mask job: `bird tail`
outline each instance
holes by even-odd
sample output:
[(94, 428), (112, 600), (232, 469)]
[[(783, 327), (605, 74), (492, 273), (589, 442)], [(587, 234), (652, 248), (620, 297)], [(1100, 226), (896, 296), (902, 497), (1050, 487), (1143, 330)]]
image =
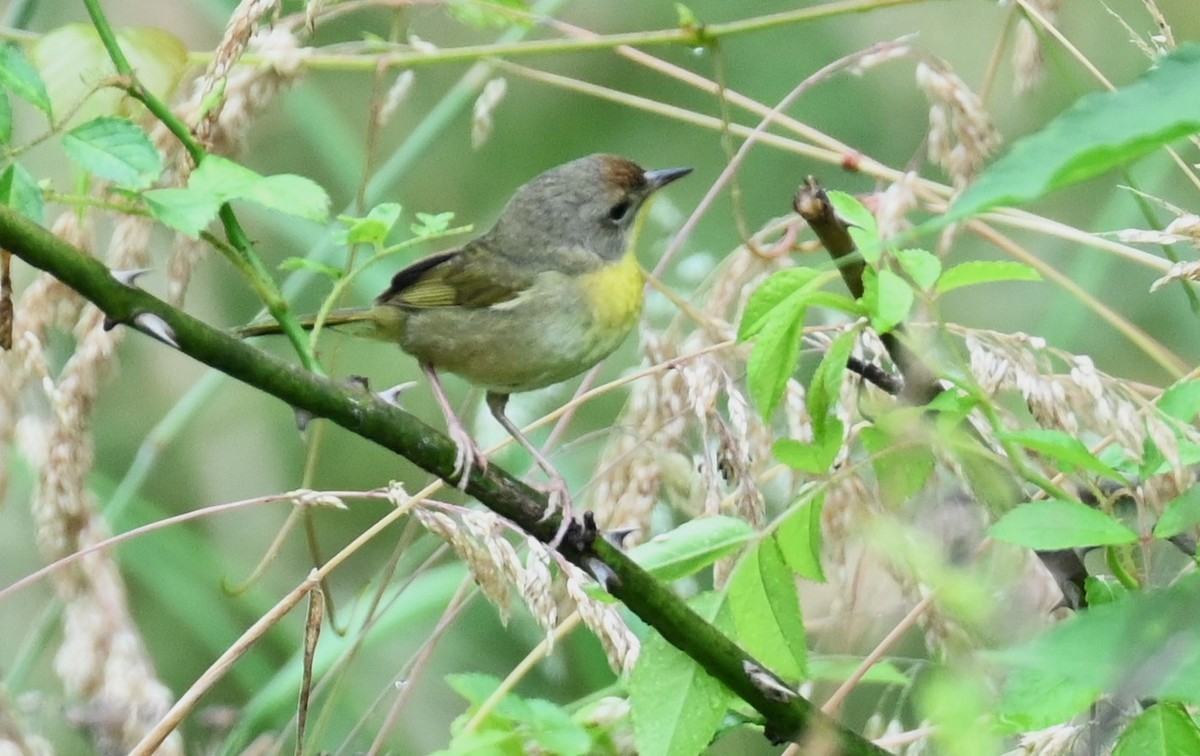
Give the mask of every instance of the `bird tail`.
[[(331, 311), (322, 322), (322, 328), (332, 328), (362, 336), (370, 336), (375, 329), (375, 320), (371, 308), (346, 308)], [(268, 335), (276, 335), (282, 333), (281, 325), (276, 321), (261, 321), (234, 328), (234, 334), (240, 338), (247, 338)], [(300, 327), (305, 330), (312, 330), (316, 324), (315, 315), (307, 315), (299, 318)]]

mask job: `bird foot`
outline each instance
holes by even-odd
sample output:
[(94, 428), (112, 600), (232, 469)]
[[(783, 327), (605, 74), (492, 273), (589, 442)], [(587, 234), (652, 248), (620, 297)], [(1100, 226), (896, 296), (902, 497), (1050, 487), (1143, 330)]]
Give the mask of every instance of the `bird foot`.
[(461, 490), (466, 490), (471, 472), (476, 469), (482, 472), (488, 468), (488, 459), (461, 423), (452, 423), (448, 428), (448, 435), (457, 447), (454, 469), (452, 475), (457, 476), (456, 487)]
[(547, 484), (535, 487), (547, 495), (548, 505), (539, 522), (544, 522), (556, 512), (561, 512), (561, 522), (553, 538), (547, 545), (553, 549), (558, 549), (575, 519), (570, 492), (567, 483), (560, 475), (554, 474)]

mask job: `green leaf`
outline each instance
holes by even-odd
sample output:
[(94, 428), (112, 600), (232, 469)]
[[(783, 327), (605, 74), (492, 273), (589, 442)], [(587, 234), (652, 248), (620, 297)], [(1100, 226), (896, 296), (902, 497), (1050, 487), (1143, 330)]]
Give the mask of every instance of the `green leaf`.
[(1180, 754), (1200, 754), (1200, 729), (1184, 707), (1178, 703), (1157, 703), (1137, 717), (1120, 736), (1111, 756), (1176, 756)]
[[(67, 113), (78, 107), (71, 117), (71, 123), (79, 123), (96, 117), (114, 115), (133, 116), (143, 109), (122, 91), (112, 87), (98, 87), (102, 81), (115, 75), (115, 70), (92, 25), (79, 23), (61, 26), (43, 35), (31, 48), (30, 57), (46, 84), (55, 113)], [(188, 67), (188, 49), (178, 38), (161, 28), (140, 27), (115, 30), (118, 44), (138, 76), (139, 83), (161, 100), (169, 100)]]
[(1078, 468), (1124, 483), (1124, 478), (1114, 469), (1093, 455), (1079, 439), (1064, 432), (1050, 429), (1033, 429), (1024, 431), (1004, 432), (1001, 437), (1040, 454), (1052, 460), (1061, 472), (1071, 472)]
[[(808, 677), (813, 680), (820, 680), (832, 682), (844, 682), (857, 672), (864, 660), (859, 657), (815, 655), (809, 657), (808, 666)], [(862, 683), (904, 686), (911, 684), (911, 680), (890, 661), (883, 659), (873, 664), (860, 679)]]
[(794, 573), (809, 580), (822, 583), (826, 580), (821, 564), (821, 516), (825, 499), (824, 492), (819, 492), (810, 499), (801, 503), (788, 513), (779, 525), (776, 536), (784, 560)]
[(187, 188), (194, 192), (214, 198), (219, 204), (242, 197), (254, 191), (254, 187), (262, 180), (262, 175), (236, 162), (215, 154), (208, 154), (200, 163), (188, 179)]
[(1156, 402), (1156, 406), (1168, 416), (1189, 424), (1200, 411), (1200, 381), (1192, 380), (1172, 385), (1166, 389)]
[(1006, 155), (994, 163), (954, 202), (944, 220), (955, 221), (1000, 205), (1024, 202), (1100, 174), (1200, 130), (1200, 44), (1188, 43), (1157, 59), (1150, 70), (1129, 85), (1115, 91), (1085, 95), (1042, 130), (1017, 142)]
[(13, 128), (13, 120), (10, 100), (6, 92), (0, 90), (0, 146), (6, 146), (11, 143)]
[(693, 519), (672, 530), (636, 547), (629, 552), (629, 557), (660, 580), (668, 582), (691, 575), (739, 549), (756, 535), (755, 529), (742, 519), (726, 516), (713, 516)]
[(12, 163), (0, 175), (0, 203), (12, 208), (39, 224), (44, 222), (44, 201), (43, 192), (32, 175), (20, 164)]
[(445, 212), (432, 214), (417, 212), (416, 216), (419, 222), (411, 225), (411, 232), (418, 237), (430, 236), (442, 233), (447, 230), (454, 217), (454, 212)]
[(810, 444), (793, 439), (781, 439), (772, 444), (772, 453), (780, 462), (793, 468), (819, 476), (829, 475), (835, 459), (842, 446), (844, 429), (840, 420), (831, 417), (823, 426), (821, 436)]
[(1130, 592), (1121, 583), (1112, 576), (1104, 575), (1089, 575), (1085, 580), (1086, 607), (1095, 607), (1105, 604), (1111, 603), (1127, 596)]
[(1100, 694), (1099, 688), (1069, 680), (1058, 674), (1045, 672), (1033, 667), (1022, 666), (1013, 670), (1006, 679), (1000, 698), (997, 716), (1002, 730), (1007, 733), (1022, 733), (1046, 728), (1067, 721), (1093, 704)]
[[(525, 698), (513, 693), (505, 694), (485, 721), (482, 729), (497, 731), (518, 737), (513, 745), (526, 747), (523, 752), (528, 752), (530, 744), (540, 745), (543, 752), (583, 756), (590, 751), (592, 744), (591, 738), (583, 727), (572, 720), (570, 716), (561, 706), (541, 699)], [(484, 674), (451, 674), (445, 679), (450, 687), (470, 702), (473, 713), (491, 697), (501, 684), (500, 679)], [(457, 732), (450, 753), (467, 753), (467, 746), (475, 746), (478, 742), (457, 737)]]
[(1200, 486), (1193, 486), (1181, 494), (1166, 505), (1153, 530), (1153, 535), (1158, 538), (1169, 538), (1189, 530), (1200, 523)]
[(902, 268), (921, 290), (929, 290), (934, 286), (942, 272), (942, 264), (940, 258), (926, 250), (914, 248), (894, 251), (894, 256)]
[(362, 243), (380, 246), (385, 242), (388, 235), (398, 220), (402, 210), (401, 204), (393, 203), (381, 203), (371, 209), (365, 217), (357, 218), (346, 216), (339, 216), (338, 220), (347, 226), (342, 244), (357, 244)]
[(114, 117), (99, 117), (79, 125), (62, 136), (62, 145), (66, 154), (85, 171), (100, 178), (108, 180), (121, 187), (135, 190), (147, 187), (159, 178), (163, 169), (161, 157), (143, 130), (128, 120)]
[(823, 437), (826, 422), (838, 402), (848, 360), (857, 341), (858, 334), (857, 330), (849, 330), (840, 335), (831, 343), (814, 373), (807, 392), (807, 406), (813, 427), (814, 437)]
[[(927, 446), (906, 445), (903, 439), (897, 437), (877, 426), (869, 426), (861, 429), (859, 435), (867, 451), (871, 453), (871, 463), (879, 483), (883, 500), (891, 507), (898, 507), (925, 487), (935, 466), (935, 459)], [(914, 422), (921, 421), (915, 414), (901, 413)]]
[(869, 269), (865, 272), (863, 302), (866, 306), (873, 328), (880, 334), (888, 333), (907, 318), (915, 301), (915, 295), (911, 285), (897, 274), (885, 268), (877, 271)]
[(528, 13), (526, 3), (521, 0), (449, 0), (446, 5), (446, 9), (452, 17), (462, 23), (483, 29), (494, 27), (502, 28), (513, 26), (527, 27), (532, 23), (528, 17), (504, 12), (508, 9)]
[(917, 716), (933, 725), (932, 751), (943, 756), (975, 756), (979, 754), (998, 754), (1003, 752), (987, 717), (991, 712), (991, 698), (981, 675), (969, 673), (963, 666), (951, 667), (935, 666), (922, 676), (922, 685), (917, 690)]
[(330, 206), (330, 198), (322, 187), (310, 179), (292, 174), (277, 174), (263, 177), (241, 198), (278, 212), (316, 222), (324, 222), (328, 218)]
[(1080, 547), (1136, 543), (1138, 535), (1109, 515), (1078, 501), (1051, 500), (1022, 504), (1006, 514), (988, 529), (989, 535), (998, 540), (1038, 550), (1052, 550)]
[(220, 199), (208, 193), (199, 192), (186, 188), (170, 188), (146, 190), (142, 196), (152, 217), (165, 225), (196, 239), (217, 216), (221, 203)]
[(732, 695), (719, 681), (709, 675), (691, 658), (671, 645), (652, 629), (644, 640), (628, 684), (637, 753), (647, 756), (691, 756), (702, 752), (717, 731)]
[(52, 114), (52, 107), (46, 86), (37, 70), (22, 54), (16, 47), (4, 43), (0, 48), (0, 86), (32, 104), (43, 112), (49, 118)]
[[(193, 216), (202, 217), (211, 208), (217, 210), (224, 203), (237, 199), (243, 199), (286, 214), (312, 221), (324, 221), (329, 214), (329, 195), (315, 182), (298, 175), (286, 174), (263, 176), (240, 164), (217, 155), (207, 155), (187, 181), (187, 195), (202, 208)], [(185, 196), (173, 196), (174, 203), (179, 204)], [(147, 193), (160, 197), (157, 191)]]
[(1200, 604), (1200, 576), (1193, 573), (1179, 578), (1169, 588), (1133, 593), (1120, 601), (1093, 607), (1053, 626), (1024, 644), (989, 654), (993, 659), (1016, 669), (1035, 670), (1051, 682), (1059, 680), (1098, 692), (1117, 691), (1128, 700), (1147, 698), (1173, 699), (1193, 704), (1200, 701), (1200, 635), (1196, 631), (1197, 608)]
[(875, 217), (864, 205), (851, 195), (840, 191), (828, 191), (827, 195), (839, 218), (847, 224), (848, 232), (857, 249), (867, 263), (873, 266), (877, 265), (881, 255), (881, 241)]
[[(764, 418), (769, 418), (775, 410), (798, 363), (805, 310), (802, 291), (791, 296), (785, 304), (777, 308), (758, 333), (747, 363), (748, 388), (752, 399)], [(786, 312), (789, 303), (794, 309)]]
[(815, 269), (800, 267), (779, 270), (770, 275), (752, 294), (743, 313), (737, 338), (741, 341), (747, 341), (761, 330), (776, 309), (787, 303), (785, 310), (790, 313), (797, 311), (797, 305), (790, 300), (800, 291), (810, 291), (812, 283), (818, 279), (820, 274)]
[(739, 642), (750, 654), (784, 677), (795, 680), (805, 676), (807, 653), (804, 629), (796, 586), (777, 541), (773, 538), (764, 538), (755, 549), (741, 560), (730, 579), (726, 591), (733, 614)]
[(1007, 261), (969, 261), (952, 267), (945, 271), (937, 281), (936, 292), (941, 295), (958, 288), (984, 283), (1007, 281), (1041, 281), (1041, 276), (1037, 271), (1022, 263)]

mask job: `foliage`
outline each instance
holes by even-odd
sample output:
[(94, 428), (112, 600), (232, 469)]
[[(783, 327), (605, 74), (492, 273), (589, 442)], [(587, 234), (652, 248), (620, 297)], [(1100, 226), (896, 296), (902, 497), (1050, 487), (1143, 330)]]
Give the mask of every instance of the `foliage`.
[[(700, 200), (701, 237), (676, 216), (699, 199), (660, 199), (642, 237), (642, 253), (678, 227), (689, 260), (666, 268), (642, 330), (644, 360), (623, 410), (552, 395), (601, 439), (554, 458), (603, 528), (634, 528), (624, 552), (680, 598), (634, 612), (611, 596), (613, 572), (594, 554), (573, 562), (384, 456), (299, 414), (303, 452), (274, 404), (258, 413), (228, 403), (220, 377), (167, 366), (167, 345), (129, 338), (20, 267), (14, 308), (6, 255), (0, 327), (13, 333), (0, 429), (15, 445), (4, 524), (23, 543), (13, 569), (76, 559), (109, 529), (130, 538), (100, 570), (60, 565), (33, 611), (3, 627), (32, 640), (6, 654), (9, 696), (44, 690), (94, 708), (143, 706), (189, 741), (237, 752), (261, 737), (304, 740), (300, 750), (692, 754), (776, 736), (779, 712), (804, 699), (843, 723), (869, 723), (838, 735), (871, 753), (870, 738), (969, 755), (1105, 737), (1114, 754), (1190, 753), (1200, 748), (1195, 559), (1200, 388), (1176, 353), (1195, 331), (1197, 266), (1165, 245), (1200, 244), (1192, 166), (1150, 158), (1200, 131), (1200, 43), (1155, 36), (1126, 84), (1057, 104), (997, 159), (987, 102), (927, 49), (869, 39), (853, 54), (811, 29), (812, 14), (845, 10), (825, 5), (722, 21), (744, 11), (715, 4), (640, 9), (594, 38), (569, 32), (526, 43), (541, 14), (600, 24), (546, 2), (452, 0), (435, 21), (390, 5), (390, 30), (334, 2), (275, 19), (241, 19), (222, 46), (197, 57), (168, 29), (109, 29), (100, 3), (87, 0), (90, 23), (64, 19), (0, 50), (0, 202), (104, 259), (119, 279), (138, 267), (164, 270), (169, 301), (179, 303), (198, 269), (217, 280), (185, 309), (206, 322), (265, 308), (306, 370), (335, 376), (372, 363), (319, 328), (343, 303), (368, 301), (403, 258), (464, 240), (457, 218), (488, 218), (519, 181), (580, 151), (639, 151), (638, 160), (700, 160), (696, 174), (734, 189), (729, 217)], [(931, 108), (928, 127), (897, 107), (883, 135), (904, 146), (869, 157), (771, 108), (769, 82), (733, 80), (758, 54), (740, 43), (771, 27), (810, 32), (821, 62), (779, 72), (790, 88), (830, 59), (838, 62), (806, 82), (848, 100), (855, 90), (834, 72), (908, 66)], [(112, 656), (73, 676), (52, 664), (61, 632), (68, 650), (95, 595), (114, 637), (128, 638), (141, 693), (94, 694)], [(743, 161), (750, 147), (860, 171), (864, 177), (825, 172), (828, 221), (771, 218), (802, 174)], [(164, 712), (214, 662), (246, 631), (251, 649), (212, 693), (237, 714), (229, 724), (189, 708), (175, 723)], [(553, 106), (516, 86), (486, 108), (488, 145), (457, 163), (466, 142), (455, 119), (496, 73), (557, 88)], [(1106, 280), (1039, 247), (1086, 245), (1087, 265), (1146, 265), (1192, 306), (1138, 298), (1150, 287), (1122, 268)], [(702, 106), (604, 68), (574, 68), (587, 54), (687, 83), (705, 74)], [(369, 79), (369, 107), (322, 101), (300, 73)], [(0, 700), (14, 733), (77, 746), (71, 723), (47, 727)], [(703, 662), (714, 637), (753, 659), (734, 680)], [(1015, 9), (1003, 24), (1043, 53), (1062, 54)], [(203, 513), (211, 532), (178, 528), (176, 496)], [(270, 99), (292, 103), (281, 145), (272, 140)], [(1104, 191), (1108, 213), (1094, 216), (1062, 203)], [(1078, 307), (1088, 328), (1057, 329), (1049, 312)], [(811, 251), (840, 233), (851, 249), (835, 263)], [(139, 420), (139, 438), (110, 438), (114, 414)], [(320, 594), (306, 622), (272, 610)], [(449, 90), (437, 75), (464, 60), (477, 67)], [(1076, 559), (1082, 574), (1045, 576), (1058, 554)], [(710, 159), (700, 129), (720, 131), (727, 152)], [(413, 366), (376, 369), (402, 390)], [(292, 130), (323, 146), (312, 158), (292, 143)], [(640, 109), (670, 118), (669, 131), (627, 113)], [(199, 58), (209, 66), (189, 92), (179, 88)], [(882, 112), (890, 80), (858, 109)], [(420, 413), (427, 409), (407, 391), (386, 396)], [(571, 135), (552, 108), (579, 109)], [(1112, 357), (1118, 335), (1131, 341), (1136, 357)], [(1140, 238), (1164, 245), (1161, 257), (1126, 244)], [(279, 493), (217, 508), (216, 503), (265, 490)], [(293, 518), (250, 510), (283, 501)], [(905, 163), (918, 142), (928, 146), (929, 162)], [(846, 140), (861, 124), (838, 123), (829, 133)], [(230, 265), (210, 268), (200, 250), (219, 253)], [(1169, 321), (1180, 333), (1148, 334)]]

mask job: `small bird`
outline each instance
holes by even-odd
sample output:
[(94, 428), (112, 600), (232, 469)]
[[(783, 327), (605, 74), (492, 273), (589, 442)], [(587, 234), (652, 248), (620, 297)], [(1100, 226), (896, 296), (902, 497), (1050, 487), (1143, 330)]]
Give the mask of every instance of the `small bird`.
[[(550, 169), (519, 188), (490, 230), (459, 248), (429, 256), (399, 271), (372, 307), (333, 311), (325, 324), (348, 328), (354, 334), (396, 343), (420, 363), (458, 449), (454, 470), (463, 488), (473, 467), (486, 468), (487, 461), (449, 404), (437, 372), (449, 371), (484, 389), (490, 413), (525, 448), (550, 479), (550, 509), (563, 508), (564, 529), (572, 517), (567, 483), (504, 412), (510, 394), (551, 386), (586, 371), (615, 350), (638, 322), (643, 304), (644, 279), (633, 249), (641, 211), (654, 192), (692, 171), (689, 167), (646, 171), (631, 160), (597, 153)], [(252, 324), (241, 330), (242, 336), (278, 332), (277, 324)]]

